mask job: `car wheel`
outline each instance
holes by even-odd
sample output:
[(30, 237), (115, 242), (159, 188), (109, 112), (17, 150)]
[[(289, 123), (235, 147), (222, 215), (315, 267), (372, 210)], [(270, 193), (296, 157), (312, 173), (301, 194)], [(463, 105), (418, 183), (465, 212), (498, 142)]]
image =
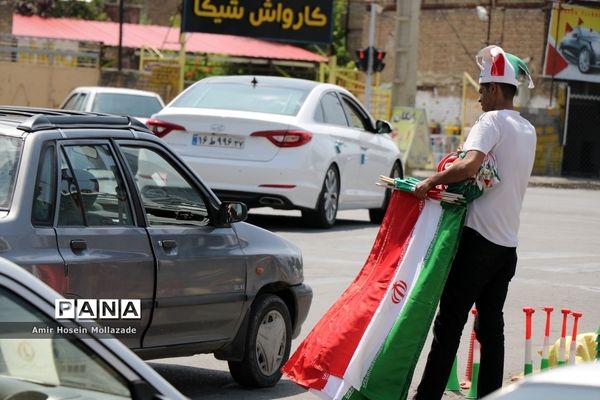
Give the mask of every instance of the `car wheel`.
[(581, 73), (587, 73), (590, 71), (591, 65), (590, 57), (590, 53), (588, 49), (582, 49), (580, 53), (579, 52), (578, 63), (578, 68)]
[[(389, 203), (392, 189), (386, 189), (383, 205), (381, 208), (369, 209), (369, 216), (371, 223), (376, 224), (380, 224), (383, 219)], [(393, 167), (391, 172), (389, 176), (393, 178), (403, 178), (403, 173), (402, 168), (399, 162), (396, 162)]]
[(244, 356), (242, 361), (232, 361), (228, 362), (231, 375), (236, 382), (242, 385), (254, 387), (269, 387), (275, 385), (282, 377), (281, 368), (289, 357), (291, 345), (292, 326), (290, 314), (286, 305), (280, 298), (274, 295), (260, 295), (256, 299), (251, 309)]
[(335, 224), (337, 213), (340, 188), (339, 174), (336, 167), (332, 165), (329, 168), (326, 173), (322, 188), (317, 203), (317, 208), (314, 210), (302, 210), (302, 218), (310, 225), (319, 228), (330, 228)]

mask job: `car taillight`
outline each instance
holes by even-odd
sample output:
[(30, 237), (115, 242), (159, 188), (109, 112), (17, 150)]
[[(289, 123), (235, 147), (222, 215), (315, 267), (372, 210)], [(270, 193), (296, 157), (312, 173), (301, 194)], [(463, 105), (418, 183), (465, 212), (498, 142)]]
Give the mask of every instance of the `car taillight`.
[(312, 134), (308, 132), (299, 130), (276, 130), (272, 131), (258, 131), (251, 134), (251, 136), (258, 137), (264, 137), (271, 141), (275, 146), (280, 147), (298, 147), (303, 145), (309, 142), (312, 138)]
[(161, 138), (165, 136), (169, 133), (174, 130), (187, 131), (183, 126), (168, 122), (156, 119), (150, 119), (145, 123), (155, 135)]

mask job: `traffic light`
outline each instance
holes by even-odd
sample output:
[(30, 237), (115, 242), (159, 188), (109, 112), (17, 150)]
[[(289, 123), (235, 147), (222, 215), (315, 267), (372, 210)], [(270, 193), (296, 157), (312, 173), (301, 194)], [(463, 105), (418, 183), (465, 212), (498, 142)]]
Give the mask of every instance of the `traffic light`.
[(368, 70), (369, 48), (364, 48), (366, 49), (362, 49), (356, 50), (357, 59), (356, 63), (356, 67), (361, 71), (366, 71)]
[(383, 59), (385, 58), (386, 52), (375, 48), (373, 48), (373, 65), (372, 63), (373, 72), (380, 72), (384, 69), (385, 65), (385, 63), (383, 63)]
[(383, 63), (383, 59), (385, 58), (386, 52), (378, 49), (371, 46), (363, 49), (356, 50), (357, 59), (356, 64), (357, 68), (361, 71), (367, 72), (368, 68), (369, 58), (372, 58), (372, 72), (380, 72), (385, 68), (385, 63)]

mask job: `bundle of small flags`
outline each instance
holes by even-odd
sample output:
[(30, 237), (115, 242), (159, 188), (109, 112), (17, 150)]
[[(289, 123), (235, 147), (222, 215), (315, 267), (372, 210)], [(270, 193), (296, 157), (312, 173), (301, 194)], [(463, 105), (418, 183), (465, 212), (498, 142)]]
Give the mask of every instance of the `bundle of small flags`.
[[(416, 178), (410, 177), (402, 179), (403, 178), (391, 178), (386, 176), (380, 175), (378, 185), (388, 187), (397, 190), (408, 192), (413, 192), (420, 180)], [(454, 204), (465, 204), (466, 201), (463, 195), (449, 192), (435, 187), (427, 192), (427, 197), (432, 199)]]

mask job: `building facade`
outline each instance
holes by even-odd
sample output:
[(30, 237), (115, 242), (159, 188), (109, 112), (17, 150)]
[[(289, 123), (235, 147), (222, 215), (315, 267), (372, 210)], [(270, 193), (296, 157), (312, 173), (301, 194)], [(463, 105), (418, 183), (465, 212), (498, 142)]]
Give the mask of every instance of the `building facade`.
[[(600, 83), (567, 80), (545, 75), (543, 69), (548, 43), (548, 33), (553, 8), (558, 4), (574, 4), (591, 9), (588, 15), (600, 10), (599, 2), (559, 2), (536, 0), (421, 0), (418, 17), (418, 55), (413, 62), (417, 63), (416, 83), (417, 92), (414, 104), (397, 104), (425, 109), (432, 129), (442, 133), (455, 133), (457, 127), (468, 127), (480, 112), (477, 102), (476, 86), (469, 83), (467, 76), (476, 82), (480, 71), (475, 62), (475, 56), (479, 50), (489, 44), (495, 44), (520, 57), (528, 64), (536, 87), (531, 91), (523, 84), (514, 104), (532, 119), (538, 130), (538, 150), (535, 174), (600, 177)], [(408, 18), (398, 14), (397, 9), (405, 2), (415, 0), (380, 1), (375, 32), (375, 47), (387, 51), (386, 62), (388, 66), (381, 74), (381, 82), (391, 84), (394, 79), (394, 57), (397, 53), (396, 22)], [(369, 22), (367, 7), (368, 1), (356, 2), (349, 3), (348, 46), (351, 52), (367, 45)]]

